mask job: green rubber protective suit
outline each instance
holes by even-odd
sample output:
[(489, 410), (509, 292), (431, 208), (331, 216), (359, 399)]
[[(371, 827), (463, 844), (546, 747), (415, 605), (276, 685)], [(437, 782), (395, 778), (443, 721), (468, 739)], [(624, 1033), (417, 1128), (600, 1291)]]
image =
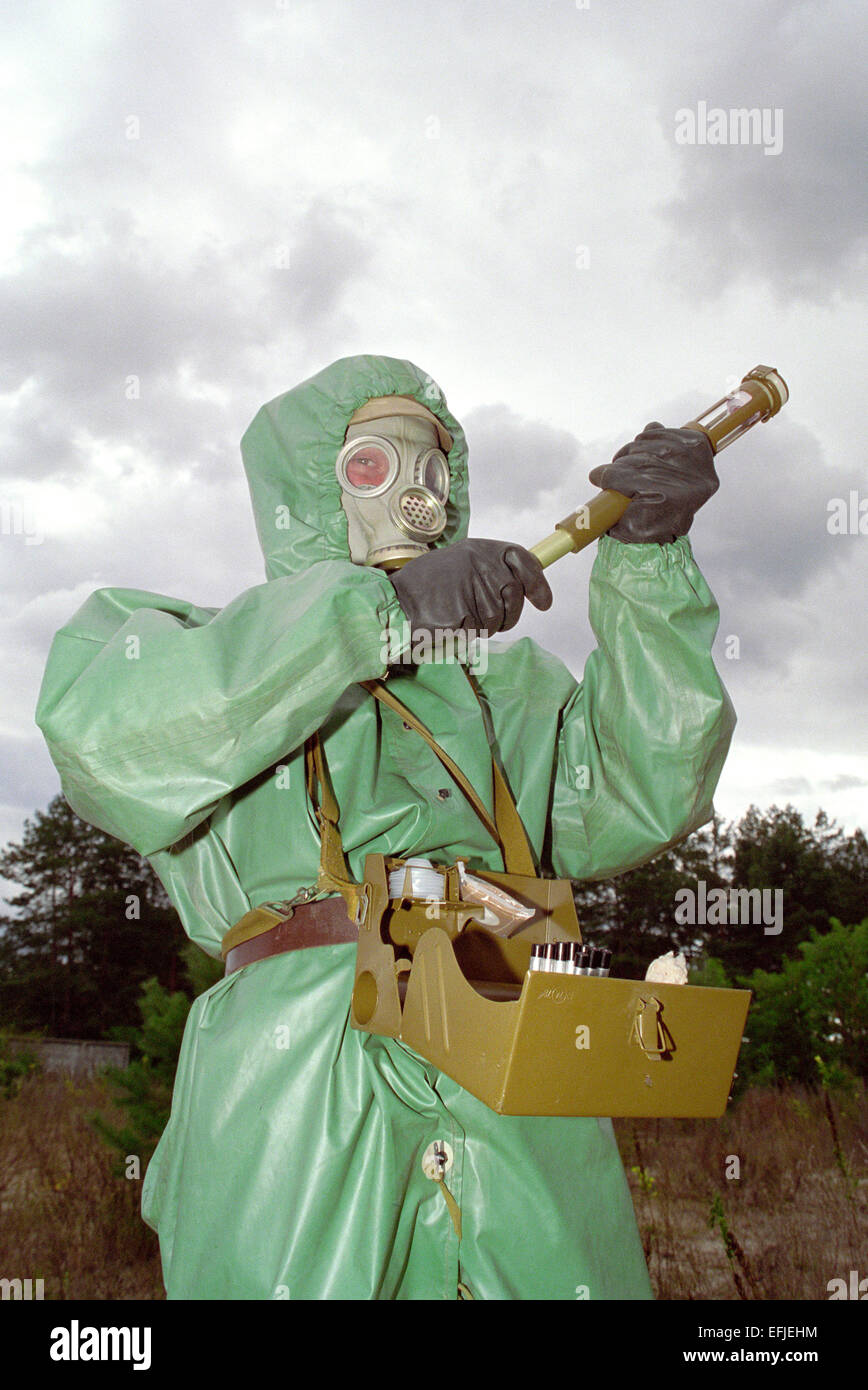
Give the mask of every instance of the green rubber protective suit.
[[(417, 855), (494, 870), (504, 867), (493, 840), (423, 739), (357, 683), (385, 675), (387, 652), (407, 647), (406, 621), (386, 574), (351, 563), (335, 465), (350, 415), (371, 396), (410, 395), (438, 415), (454, 439), (445, 546), (467, 534), (466, 438), (435, 383), (412, 363), (359, 355), (339, 361), (261, 409), (241, 444), (268, 576), (219, 611), (154, 593), (113, 588), (97, 591), (54, 639), (36, 716), (75, 812), (148, 856), (194, 941), (216, 956), (224, 933), (250, 908), (316, 883), (320, 840), (305, 786), (303, 742), (319, 728), (351, 873), (361, 880), (366, 854)], [(146, 1172), (143, 1217), (159, 1232), (167, 1295), (183, 1299), (644, 1299), (652, 1296), (628, 1188), (609, 1119), (500, 1117), (400, 1042), (355, 1031), (348, 1020), (356, 948), (350, 943), (295, 951), (247, 965), (196, 999), (187, 1024), (168, 1127)], [(543, 875), (599, 879), (637, 866), (707, 821), (735, 718), (710, 657), (719, 614), (684, 536), (669, 544), (628, 544), (602, 538), (591, 577), (590, 617), (597, 641), (581, 681), (529, 639), (492, 645), (476, 673), (484, 711), (459, 666), (436, 663), (394, 670), (389, 685), (461, 767), (492, 811), (492, 747), (506, 774)], [(422, 1155), (436, 1139), (449, 1146), (442, 1182), (427, 1175)]]

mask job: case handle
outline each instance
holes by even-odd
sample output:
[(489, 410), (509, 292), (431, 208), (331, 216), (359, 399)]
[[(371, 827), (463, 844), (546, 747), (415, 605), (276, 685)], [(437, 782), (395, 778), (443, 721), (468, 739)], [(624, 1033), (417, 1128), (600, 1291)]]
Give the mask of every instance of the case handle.
[[(660, 1017), (661, 1003), (656, 997), (645, 998), (640, 996), (636, 1001), (631, 1038), (641, 1049), (650, 1060), (659, 1060), (669, 1049)], [(653, 1043), (649, 1034), (653, 1029)]]

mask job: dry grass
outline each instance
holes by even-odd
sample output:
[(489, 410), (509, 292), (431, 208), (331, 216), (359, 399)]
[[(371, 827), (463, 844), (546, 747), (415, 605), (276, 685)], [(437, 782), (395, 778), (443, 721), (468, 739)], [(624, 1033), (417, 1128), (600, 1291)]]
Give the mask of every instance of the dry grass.
[[(830, 1279), (848, 1279), (850, 1269), (868, 1276), (868, 1100), (863, 1087), (849, 1103), (795, 1087), (782, 1090), (750, 1090), (722, 1119), (713, 1121), (616, 1120), (615, 1126), (630, 1181), (654, 1291), (660, 1300), (827, 1300)], [(739, 1159), (740, 1177), (726, 1176), (737, 1170), (731, 1156)]]
[[(660, 1300), (825, 1299), (831, 1278), (848, 1278), (852, 1268), (868, 1276), (868, 1101), (863, 1089), (849, 1106), (834, 1100), (830, 1117), (824, 1096), (792, 1088), (782, 1092), (752, 1090), (720, 1121), (616, 1120), (616, 1130), (631, 1185), (654, 1289)], [(139, 1217), (141, 1182), (115, 1175), (113, 1155), (87, 1125), (87, 1116), (97, 1110), (111, 1116), (110, 1092), (101, 1081), (78, 1085), (51, 1077), (32, 1077), (17, 1097), (0, 1101), (0, 1278), (45, 1279), (45, 1299), (163, 1299), (157, 1240)], [(733, 1168), (732, 1156), (739, 1158), (740, 1178), (726, 1177)]]
[(29, 1077), (16, 1097), (0, 1100), (0, 1278), (44, 1279), (44, 1299), (159, 1299), (164, 1297), (156, 1236), (142, 1222), (139, 1209), (142, 1182), (116, 1175), (116, 1158), (88, 1126), (87, 1117), (98, 1109), (116, 1123), (123, 1123), (123, 1116), (114, 1109), (107, 1086), (99, 1080), (77, 1084), (56, 1076)]

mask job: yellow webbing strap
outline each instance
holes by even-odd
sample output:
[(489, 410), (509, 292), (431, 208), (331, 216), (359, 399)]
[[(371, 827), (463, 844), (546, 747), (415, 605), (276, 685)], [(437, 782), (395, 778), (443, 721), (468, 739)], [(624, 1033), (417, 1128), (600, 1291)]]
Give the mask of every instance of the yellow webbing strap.
[[(494, 802), (494, 819), (489, 813), (475, 789), (457, 765), (439, 745), (424, 724), (390, 691), (378, 680), (360, 683), (377, 699), (392, 709), (423, 738), (459, 786), (488, 832), (500, 847), (506, 873), (530, 877), (537, 877), (530, 843), (502, 771), (492, 755)], [(321, 837), (320, 867), (316, 886), (317, 894), (338, 893), (344, 898), (350, 920), (361, 924), (367, 888), (349, 878), (339, 827), (339, 809), (326, 772), (321, 740), (317, 732), (305, 743), (306, 791), (316, 812)], [(269, 929), (280, 918), (278, 914), (257, 909), (247, 914), (226, 934), (222, 946), (224, 956), (230, 948)], [(444, 1196), (460, 1235), (460, 1213), (444, 1185)], [(318, 783), (321, 794), (315, 795)]]
[[(360, 922), (365, 887), (350, 879), (344, 855), (338, 824), (339, 812), (333, 792), (325, 771), (320, 735), (316, 734), (308, 742), (305, 752), (308, 794), (315, 808), (321, 831), (320, 867), (317, 883), (318, 892), (338, 892), (344, 897), (351, 920)], [(320, 791), (319, 799), (315, 794), (315, 785), (318, 781)]]
[(400, 715), (409, 726), (419, 733), (449, 772), (471, 804), (488, 832), (500, 847), (503, 855), (505, 872), (530, 877), (536, 877), (536, 869), (527, 835), (503, 774), (493, 756), (494, 820), (489, 814), (478, 794), (459, 767), (439, 745), (424, 724), (390, 691), (378, 680), (362, 682), (374, 697)]
[(459, 1241), (461, 1240), (462, 1230), (460, 1209), (453, 1195), (447, 1187), (441, 1174), (436, 1180), (442, 1192)]
[(285, 918), (286, 914), (263, 906), (246, 912), (223, 936), (221, 944), (221, 954), (224, 960), (230, 951), (242, 943), (270, 930)]

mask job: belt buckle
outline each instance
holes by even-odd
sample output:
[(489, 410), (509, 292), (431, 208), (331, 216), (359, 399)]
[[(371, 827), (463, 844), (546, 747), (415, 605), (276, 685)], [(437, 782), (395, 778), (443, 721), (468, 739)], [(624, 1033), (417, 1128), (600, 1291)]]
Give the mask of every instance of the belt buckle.
[(367, 885), (362, 885), (361, 889), (357, 897), (356, 905), (354, 914), (352, 918), (353, 925), (361, 928), (365, 920), (367, 913), (369, 901), (369, 895)]
[(295, 907), (303, 905), (307, 903), (316, 896), (317, 890), (315, 886), (300, 888), (292, 899), (263, 903), (261, 907), (280, 913), (285, 919), (289, 919), (293, 914)]

